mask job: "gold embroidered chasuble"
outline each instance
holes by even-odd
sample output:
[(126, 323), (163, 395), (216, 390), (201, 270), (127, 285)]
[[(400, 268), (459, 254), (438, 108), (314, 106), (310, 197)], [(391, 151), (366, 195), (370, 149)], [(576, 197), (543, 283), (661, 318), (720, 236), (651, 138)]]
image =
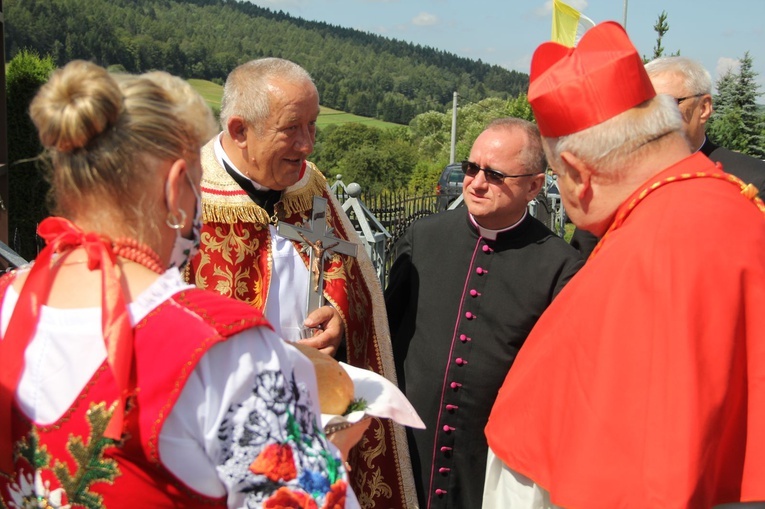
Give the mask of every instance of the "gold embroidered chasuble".
[[(220, 164), (214, 155), (215, 138), (202, 149), (203, 176), (202, 181), (203, 224), (200, 251), (186, 270), (186, 278), (196, 285), (248, 303), (264, 312), (273, 273), (273, 263), (269, 225), (272, 221), (267, 212), (251, 200)], [(344, 324), (349, 364), (379, 373), (395, 383), (395, 371), (382, 291), (370, 258), (362, 247), (355, 258), (333, 254), (324, 262), (324, 298), (339, 312)], [(352, 485), (363, 508), (385, 509), (418, 507), (404, 428), (390, 420), (373, 418), (372, 424), (350, 455)], [(360, 240), (348, 218), (328, 188), (325, 178), (312, 163), (307, 162), (306, 172), (298, 182), (285, 190), (275, 208), (278, 220), (297, 225), (308, 222), (314, 195), (328, 199), (327, 221), (337, 237), (360, 244)], [(293, 242), (308, 270), (310, 252), (300, 242)], [(302, 302), (289, 305), (303, 306)]]

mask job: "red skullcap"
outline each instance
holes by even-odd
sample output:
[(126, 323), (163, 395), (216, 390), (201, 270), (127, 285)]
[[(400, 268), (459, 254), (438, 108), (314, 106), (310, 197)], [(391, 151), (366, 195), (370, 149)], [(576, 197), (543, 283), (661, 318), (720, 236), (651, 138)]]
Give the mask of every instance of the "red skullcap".
[(528, 98), (541, 133), (544, 137), (556, 137), (568, 135), (596, 125), (636, 106), (656, 95), (641, 58), (622, 27), (618, 23), (609, 21), (599, 24), (586, 32), (576, 48), (570, 48), (554, 42), (546, 42), (538, 47), (532, 58)]

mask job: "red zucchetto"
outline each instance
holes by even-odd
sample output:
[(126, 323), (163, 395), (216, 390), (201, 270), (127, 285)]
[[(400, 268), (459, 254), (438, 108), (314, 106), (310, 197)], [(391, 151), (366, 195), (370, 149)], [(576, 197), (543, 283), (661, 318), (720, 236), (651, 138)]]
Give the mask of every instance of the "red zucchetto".
[(570, 48), (554, 42), (546, 42), (538, 47), (532, 58), (528, 98), (542, 136), (549, 137), (565, 136), (596, 125), (638, 105), (656, 95), (641, 58), (620, 24), (610, 21), (601, 23), (587, 31), (576, 48)]

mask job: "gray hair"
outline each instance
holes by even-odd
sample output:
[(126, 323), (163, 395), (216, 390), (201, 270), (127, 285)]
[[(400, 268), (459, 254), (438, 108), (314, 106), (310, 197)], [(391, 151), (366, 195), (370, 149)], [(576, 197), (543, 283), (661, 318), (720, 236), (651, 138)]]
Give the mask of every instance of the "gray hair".
[(674, 74), (682, 77), (684, 88), (687, 89), (689, 94), (712, 94), (712, 81), (710, 73), (698, 62), (689, 58), (680, 56), (659, 57), (644, 65), (649, 77), (653, 77), (663, 74)]
[(269, 116), (271, 99), (268, 86), (277, 78), (296, 83), (307, 82), (313, 84), (313, 80), (308, 72), (297, 64), (285, 59), (269, 57), (260, 59), (252, 60), (237, 67), (227, 77), (222, 98), (220, 118), (222, 129), (226, 130), (229, 119), (233, 116), (241, 116), (247, 124), (260, 128), (264, 120)]
[(542, 173), (547, 169), (547, 164), (538, 127), (533, 123), (526, 120), (513, 117), (504, 117), (493, 120), (488, 125), (484, 131), (495, 130), (520, 130), (526, 134), (527, 141), (519, 157), (519, 162), (528, 173)]
[(599, 175), (617, 178), (648, 150), (652, 149), (652, 143), (666, 135), (682, 129), (682, 119), (674, 99), (666, 95), (658, 95), (653, 98), (610, 119), (587, 129), (559, 138), (545, 138), (544, 146), (549, 160), (555, 164), (556, 168), (564, 168), (559, 155), (565, 151), (570, 152), (592, 167), (597, 168)]

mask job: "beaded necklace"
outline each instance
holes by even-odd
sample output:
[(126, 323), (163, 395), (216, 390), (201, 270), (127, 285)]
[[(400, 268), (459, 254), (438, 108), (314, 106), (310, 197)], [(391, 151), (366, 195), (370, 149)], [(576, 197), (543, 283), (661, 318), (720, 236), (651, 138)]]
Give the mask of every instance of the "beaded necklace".
[(125, 237), (119, 237), (112, 242), (112, 249), (115, 255), (121, 258), (140, 264), (158, 274), (165, 272), (158, 254), (145, 244), (139, 242), (133, 238)]
[[(159, 255), (148, 246), (133, 239), (128, 237), (121, 237), (111, 241), (112, 252), (119, 258), (139, 264), (156, 273), (161, 274), (165, 272), (162, 265)], [(78, 260), (74, 261), (65, 261), (61, 265), (71, 265), (88, 263), (88, 260)]]

